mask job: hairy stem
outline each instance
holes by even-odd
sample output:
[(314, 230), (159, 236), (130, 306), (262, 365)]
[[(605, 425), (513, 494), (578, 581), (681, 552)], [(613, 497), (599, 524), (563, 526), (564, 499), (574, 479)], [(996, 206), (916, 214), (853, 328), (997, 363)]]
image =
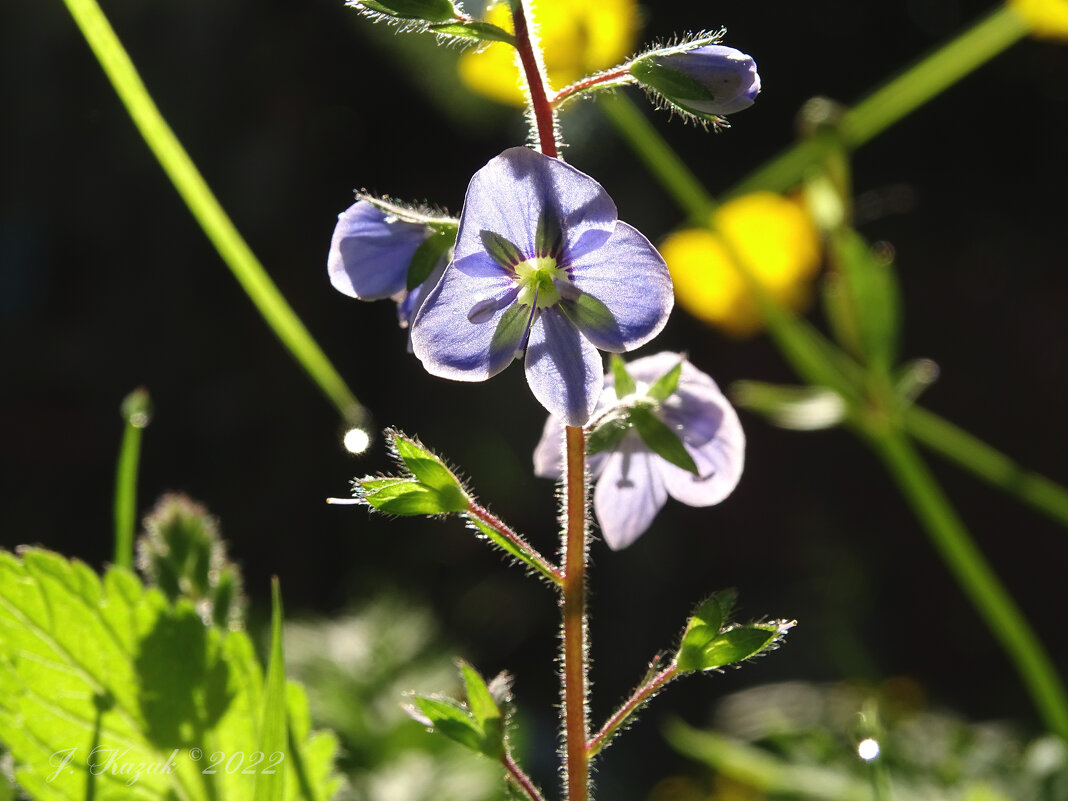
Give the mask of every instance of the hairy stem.
[(529, 91), (535, 135), (541, 150), (547, 156), (558, 157), (556, 138), (554, 111), (548, 99), (548, 89), (543, 66), (538, 52), (533, 44), (525, 8), (525, 0), (513, 0), (513, 22), (516, 44)]
[(502, 757), (502, 762), (508, 773), (514, 782), (531, 801), (544, 801), (544, 798), (533, 783), (531, 779), (526, 775), (512, 757), (507, 751)]
[(586, 592), (585, 573), (587, 545), (586, 512), (585, 434), (582, 428), (568, 426), (566, 430), (566, 465), (564, 555), (564, 581), (562, 597), (563, 638), (562, 671), (563, 688), (566, 760), (565, 776), (568, 801), (587, 801), (589, 794), (589, 770), (587, 706), (587, 669)]
[(516, 548), (525, 554), (529, 559), (524, 561), (558, 586), (563, 584), (564, 579), (561, 571), (546, 559), (517, 532), (485, 508), (471, 500), (466, 514), (476, 519), (499, 534)]
[(558, 108), (571, 99), (590, 89), (606, 89), (620, 86), (630, 81), (630, 71), (627, 65), (586, 77), (562, 89), (554, 94), (551, 99), (551, 104), (554, 108)]
[(655, 674), (634, 692), (622, 706), (611, 716), (598, 733), (587, 744), (588, 756), (593, 757), (603, 749), (619, 729), (647, 702), (668, 683), (678, 676), (680, 670), (673, 661), (668, 667)]

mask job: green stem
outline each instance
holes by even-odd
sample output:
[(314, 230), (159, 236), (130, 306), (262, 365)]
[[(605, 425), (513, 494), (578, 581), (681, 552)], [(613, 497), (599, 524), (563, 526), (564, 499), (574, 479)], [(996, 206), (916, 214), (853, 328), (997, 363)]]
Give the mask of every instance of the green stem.
[(636, 155), (659, 181), (678, 206), (686, 212), (693, 224), (706, 226), (716, 206), (716, 202), (680, 157), (666, 142), (646, 116), (621, 92), (607, 92), (598, 97), (598, 105), (615, 126)]
[(1068, 525), (1068, 490), (1043, 476), (1026, 470), (1006, 456), (950, 422), (923, 408), (912, 406), (903, 415), (904, 427), (916, 440), (994, 486), (1039, 510), (1058, 522)]
[(1049, 729), (1063, 738), (1068, 739), (1068, 696), (1052, 663), (1032, 629), (977, 547), (925, 463), (902, 432), (890, 427), (875, 429), (870, 427), (865, 430), (872, 445), (924, 527), (938, 552), (1015, 666), (1038, 711)]
[(151, 406), (149, 395), (145, 389), (139, 388), (123, 399), (121, 410), (125, 423), (116, 472), (114, 503), (114, 543), (113, 564), (129, 569), (133, 566), (134, 537), (136, 525), (137, 503), (137, 484), (142, 434), (142, 430), (150, 422)]
[(96, 0), (63, 0), (134, 123), (194, 217), (270, 327), (349, 424), (361, 424), (367, 415), (348, 387), (284, 298), (225, 213), (188, 155), (158, 110), (131, 61)]
[(832, 148), (843, 146), (851, 150), (859, 147), (1024, 37), (1028, 31), (1027, 25), (1020, 15), (1007, 5), (1003, 5), (930, 55), (872, 93), (846, 112), (832, 135), (807, 139), (797, 143), (744, 179), (725, 195), (733, 197), (760, 190), (785, 191), (797, 183), (808, 168), (820, 162)]

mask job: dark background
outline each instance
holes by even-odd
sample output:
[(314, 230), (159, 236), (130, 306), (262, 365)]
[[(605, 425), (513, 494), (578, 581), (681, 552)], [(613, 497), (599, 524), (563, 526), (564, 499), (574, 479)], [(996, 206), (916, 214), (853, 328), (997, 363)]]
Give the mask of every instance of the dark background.
[[(338, 416), (266, 327), (185, 209), (137, 133), (59, 0), (6, 3), (0, 13), (0, 165), (0, 502), (1, 544), (40, 543), (100, 567), (110, 555), (113, 472), (121, 431), (118, 403), (136, 385), (149, 387), (158, 411), (145, 436), (140, 487), (143, 509), (165, 489), (184, 489), (218, 515), (256, 607), (265, 608), (269, 576), (280, 575), (290, 613), (334, 613), (390, 587), (431, 603), (458, 650), (488, 672), (511, 669), (524, 707), (545, 726), (536, 772), (551, 787), (556, 608), (552, 596), (452, 522), (390, 521), (322, 502), (327, 495), (347, 495), (350, 476), (388, 469), (381, 442), (361, 458), (342, 451)], [(517, 367), (481, 386), (432, 379), (408, 353), (391, 303), (359, 304), (331, 290), (324, 261), (336, 217), (357, 187), (459, 209), (469, 176), (495, 154), (526, 138), (519, 113), (449, 93), (450, 71), (421, 66), (390, 32), (360, 18), (339, 0), (189, 0), (181, 3), (114, 0), (103, 4), (163, 113), (272, 277), (378, 423), (416, 433), (463, 468), (481, 498), (547, 552), (555, 551), (553, 486), (530, 475), (530, 456), (545, 417)], [(801, 621), (782, 650), (738, 672), (679, 684), (606, 756), (600, 787), (635, 797), (674, 765), (654, 725), (671, 713), (703, 724), (717, 696), (771, 680), (914, 677), (935, 706), (949, 706), (974, 719), (1009, 719), (1032, 731), (1039, 723), (1013, 671), (869, 452), (846, 432), (790, 434), (743, 415), (749, 439), (746, 473), (735, 495), (715, 510), (689, 509), (671, 501), (637, 545), (616, 555), (598, 541), (592, 551), (593, 719), (600, 721), (638, 680), (653, 652), (670, 646), (692, 605), (714, 588), (739, 587), (742, 617), (790, 617)], [(857, 194), (905, 188), (913, 202), (861, 226), (866, 237), (894, 244), (906, 306), (903, 354), (937, 360), (943, 375), (922, 402), (1034, 469), (1063, 483), (1068, 333), (1064, 187), (1068, 133), (1068, 48), (1026, 39), (859, 151), (854, 162)], [(654, 121), (714, 192), (725, 189), (793, 140), (793, 116), (804, 99), (820, 93), (849, 103), (995, 6), (978, 0), (738, 2), (646, 4), (646, 40), (726, 24), (728, 41), (757, 58), (765, 92), (726, 134), (712, 135), (660, 115)], [(1068, 659), (1063, 623), (1064, 529), (931, 457), (933, 466), (984, 551), (1060, 665)], [(657, 240), (683, 218), (591, 105), (563, 118), (569, 161), (603, 181), (626, 219)], [(789, 382), (791, 375), (765, 337), (732, 341), (677, 311), (653, 349), (684, 349), (723, 385), (742, 378)]]

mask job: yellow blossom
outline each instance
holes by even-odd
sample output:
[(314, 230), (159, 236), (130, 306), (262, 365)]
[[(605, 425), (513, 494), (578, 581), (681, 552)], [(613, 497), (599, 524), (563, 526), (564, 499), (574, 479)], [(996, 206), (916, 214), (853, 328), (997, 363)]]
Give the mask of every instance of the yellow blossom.
[(762, 328), (763, 321), (756, 304), (732, 259), (731, 253), (743, 261), (774, 299), (791, 309), (803, 309), (810, 300), (812, 278), (820, 265), (820, 254), (818, 233), (807, 212), (799, 202), (772, 193), (760, 192), (738, 198), (719, 207), (713, 216), (713, 228), (683, 230), (670, 235), (659, 247), (669, 267), (678, 304), (697, 317), (715, 325), (730, 334), (741, 337), (751, 335)]
[(1009, 0), (1009, 5), (1017, 11), (1030, 26), (1034, 35), (1041, 38), (1047, 38), (1068, 40), (1068, 0)]
[[(635, 0), (537, 0), (533, 11), (551, 88), (558, 90), (588, 75), (618, 64), (630, 55), (638, 27), (638, 15)], [(460, 77), (470, 89), (500, 102), (519, 106), (524, 103), (521, 77), (515, 62), (515, 49), (508, 44), (494, 43), (482, 50), (463, 53), (459, 62)], [(500, 2), (489, 9), (486, 20), (507, 30), (513, 31), (508, 2)]]

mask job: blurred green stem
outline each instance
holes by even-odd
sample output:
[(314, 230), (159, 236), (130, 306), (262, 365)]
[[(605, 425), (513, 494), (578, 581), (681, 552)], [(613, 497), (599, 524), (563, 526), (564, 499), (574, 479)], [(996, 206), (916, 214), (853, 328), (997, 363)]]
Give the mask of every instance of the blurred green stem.
[(284, 298), (227, 216), (186, 152), (158, 110), (121, 43), (95, 0), (63, 0), (134, 123), (194, 217), (270, 327), (350, 425), (364, 422), (366, 414), (348, 387)]
[(884, 427), (869, 426), (864, 429), (871, 444), (883, 462), (916, 515), (923, 523), (934, 545), (957, 580), (1013, 662), (1049, 730), (1068, 740), (1068, 696), (1053, 665), (1030, 626), (977, 547), (925, 463), (902, 432), (888, 425)]
[(866, 97), (846, 112), (832, 134), (799, 141), (750, 175), (726, 193), (727, 198), (761, 190), (784, 192), (799, 181), (808, 168), (823, 160), (830, 151), (839, 147), (856, 149), (1024, 37), (1029, 29), (1020, 15), (1007, 5), (1003, 5), (952, 40)]
[(1006, 456), (950, 422), (923, 408), (912, 406), (903, 414), (904, 427), (916, 440), (996, 487), (1041, 511), (1060, 523), (1068, 525), (1068, 490), (1040, 475), (1026, 470)]
[(649, 171), (657, 178), (679, 207), (686, 211), (692, 224), (706, 226), (717, 203), (679, 156), (664, 140), (654, 126), (622, 91), (604, 93), (598, 97), (598, 104)]
[(139, 387), (122, 401), (121, 412), (125, 423), (116, 472), (114, 504), (114, 543), (113, 564), (129, 569), (133, 567), (133, 548), (137, 508), (137, 485), (142, 433), (142, 429), (148, 424), (151, 414), (149, 395), (145, 389)]

